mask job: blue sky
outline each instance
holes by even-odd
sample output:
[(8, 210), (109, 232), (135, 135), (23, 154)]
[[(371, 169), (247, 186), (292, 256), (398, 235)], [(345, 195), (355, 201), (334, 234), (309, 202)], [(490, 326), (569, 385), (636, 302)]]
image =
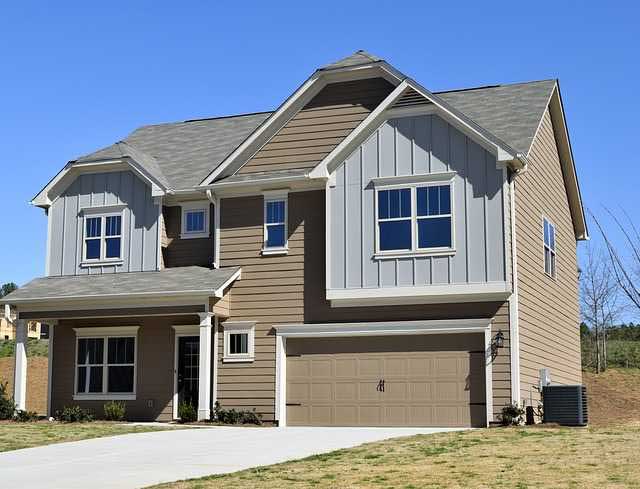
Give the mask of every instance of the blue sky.
[(273, 109), (316, 68), (361, 48), (377, 54), (433, 90), (559, 77), (585, 204), (600, 213), (603, 205), (626, 208), (639, 223), (637, 197), (640, 163), (632, 144), (638, 137), (637, 115), (640, 111), (639, 4), (608, 1), (606, 9), (579, 2), (515, 2), (442, 2), (440, 7), (427, 2), (313, 2), (313, 8), (305, 2), (119, 2), (20, 2), (5, 2), (0, 11), (0, 164), (2, 169), (0, 263), (0, 284), (11, 280), (21, 284), (44, 273), (46, 222), (43, 212), (27, 203), (68, 160), (119, 140), (139, 125)]

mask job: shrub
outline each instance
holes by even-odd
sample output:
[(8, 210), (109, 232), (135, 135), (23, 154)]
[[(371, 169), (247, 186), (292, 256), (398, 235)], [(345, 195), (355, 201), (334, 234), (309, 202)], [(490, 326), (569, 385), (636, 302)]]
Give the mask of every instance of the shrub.
[(56, 418), (61, 421), (69, 423), (74, 422), (89, 422), (94, 420), (94, 416), (91, 411), (82, 409), (81, 407), (76, 405), (77, 406), (64, 406), (63, 411), (56, 411)]
[(181, 402), (178, 407), (178, 415), (181, 423), (188, 423), (193, 422), (197, 420), (197, 412), (194, 406), (190, 403), (185, 402)]
[(214, 408), (212, 420), (225, 424), (250, 424), (261, 425), (262, 421), (260, 415), (255, 412), (255, 409), (251, 411), (247, 410), (240, 410), (230, 409), (228, 410), (221, 408), (219, 402), (216, 402)]
[(501, 413), (501, 422), (503, 426), (516, 426), (522, 424), (525, 410), (516, 404), (510, 404), (503, 407)]
[(15, 413), (16, 405), (13, 400), (13, 398), (9, 397), (7, 386), (9, 383), (5, 382), (0, 384), (0, 420), (5, 420), (12, 419)]
[(111, 421), (120, 421), (124, 420), (126, 412), (126, 406), (124, 402), (120, 401), (111, 401), (106, 403), (103, 407), (105, 419)]
[(39, 416), (36, 412), (24, 410), (17, 410), (14, 415), (13, 419), (18, 422), (31, 422), (39, 420)]

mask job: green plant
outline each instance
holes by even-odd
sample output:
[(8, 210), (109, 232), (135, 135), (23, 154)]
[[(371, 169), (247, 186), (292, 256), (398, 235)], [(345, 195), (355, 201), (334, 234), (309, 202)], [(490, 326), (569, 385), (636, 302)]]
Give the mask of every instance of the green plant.
[(187, 402), (181, 402), (178, 407), (178, 415), (181, 423), (188, 423), (193, 422), (197, 420), (197, 412), (195, 408), (191, 403)]
[(39, 420), (39, 416), (36, 412), (24, 410), (16, 410), (13, 419), (18, 422), (31, 422)]
[(225, 424), (250, 424), (261, 425), (262, 421), (260, 415), (253, 410), (251, 411), (247, 410), (223, 409), (218, 402), (216, 402), (213, 409), (212, 421), (216, 421)]
[(507, 405), (502, 408), (501, 415), (500, 419), (503, 426), (516, 426), (522, 424), (523, 422), (524, 409), (515, 403)]
[(126, 412), (126, 404), (122, 401), (108, 401), (103, 407), (105, 419), (111, 421), (120, 421), (124, 420)]
[(91, 411), (82, 409), (81, 407), (76, 405), (77, 406), (64, 406), (62, 411), (57, 411), (55, 417), (60, 421), (69, 423), (74, 422), (89, 422), (94, 420), (94, 416)]
[(5, 382), (0, 384), (0, 420), (5, 420), (12, 419), (15, 413), (16, 405), (13, 400), (13, 398), (9, 397), (7, 386), (9, 383)]

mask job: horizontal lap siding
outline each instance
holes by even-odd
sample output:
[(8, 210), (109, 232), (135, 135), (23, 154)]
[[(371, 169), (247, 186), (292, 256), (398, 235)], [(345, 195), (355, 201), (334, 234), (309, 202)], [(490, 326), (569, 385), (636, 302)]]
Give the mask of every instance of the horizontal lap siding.
[(191, 266), (195, 265), (208, 267), (212, 265), (214, 258), (214, 239), (213, 235), (214, 225), (214, 215), (213, 206), (209, 205), (209, 227), (210, 233), (209, 237), (204, 238), (182, 239), (180, 237), (182, 226), (181, 222), (182, 216), (182, 207), (178, 206), (163, 206), (164, 227), (165, 231), (162, 240), (162, 251), (164, 267), (176, 267)]
[[(108, 401), (74, 401), (75, 350), (76, 342), (75, 327), (117, 326), (139, 326), (136, 363), (137, 378), (136, 401), (125, 401), (127, 414), (127, 419), (149, 421), (154, 420), (167, 421), (172, 420), (174, 375), (174, 331), (171, 325), (184, 324), (194, 325), (199, 323), (198, 316), (193, 316), (137, 317), (102, 319), (62, 320), (55, 328), (53, 347), (52, 407), (54, 412), (66, 406), (78, 405), (91, 410), (99, 417), (103, 416), (103, 406)], [(149, 400), (153, 402), (153, 407), (148, 407)]]
[(239, 170), (238, 174), (245, 174), (266, 171), (313, 168), (341, 142), (351, 131), (357, 127), (378, 104), (393, 90), (393, 86), (381, 77), (368, 79), (330, 84), (325, 87), (301, 110), (281, 128), (273, 138), (268, 142)]
[[(517, 215), (516, 228), (518, 260), (521, 370), (521, 395), (523, 400), (536, 404), (539, 398), (537, 389), (540, 368), (550, 368), (552, 382), (564, 384), (581, 383), (577, 264), (575, 235), (550, 115), (547, 110), (529, 156), (530, 163), (527, 171), (515, 179)], [(557, 242), (557, 265), (556, 280), (544, 275), (542, 220), (544, 215), (556, 226)]]
[(224, 321), (220, 325), (218, 389), (218, 399), (223, 407), (256, 408), (266, 422), (273, 420), (275, 401), (275, 341), (272, 328), (274, 324), (293, 323), (474, 318), (480, 317), (493, 318), (493, 331), (502, 330), (506, 337), (505, 345), (494, 362), (494, 412), (498, 412), (510, 400), (509, 339), (508, 307), (503, 303), (481, 303), (339, 308), (331, 308), (325, 297), (325, 211), (323, 190), (289, 194), (289, 255), (262, 257), (260, 253), (263, 240), (263, 197), (247, 197), (222, 200), (221, 247), (221, 266), (242, 266), (242, 278), (232, 286), (230, 305), (230, 321), (251, 320), (256, 321), (255, 362), (246, 364), (222, 363), (224, 347), (223, 340)]

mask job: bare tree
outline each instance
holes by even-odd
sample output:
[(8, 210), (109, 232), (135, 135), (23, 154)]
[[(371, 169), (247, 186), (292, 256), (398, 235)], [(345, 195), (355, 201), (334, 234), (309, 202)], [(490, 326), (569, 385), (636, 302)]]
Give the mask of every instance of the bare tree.
[(619, 287), (606, 255), (600, 249), (595, 249), (591, 243), (587, 249), (586, 260), (580, 274), (580, 302), (583, 321), (592, 329), (595, 335), (595, 369), (598, 374), (607, 368), (606, 356), (606, 348), (607, 328), (611, 327), (622, 311), (624, 307), (620, 299)]

